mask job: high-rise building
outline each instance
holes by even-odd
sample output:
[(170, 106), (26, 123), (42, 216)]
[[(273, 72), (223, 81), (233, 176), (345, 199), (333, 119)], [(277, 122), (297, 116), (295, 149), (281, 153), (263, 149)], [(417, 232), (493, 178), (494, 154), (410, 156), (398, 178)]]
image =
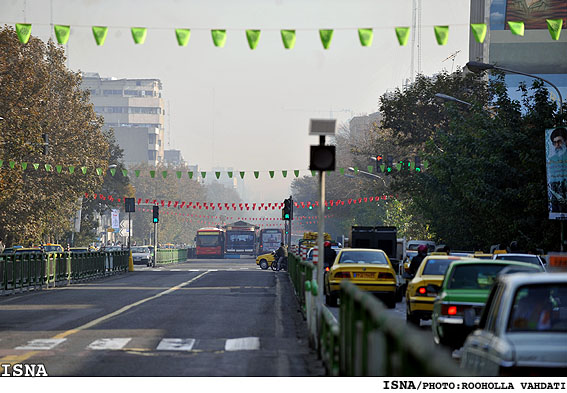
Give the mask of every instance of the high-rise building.
[(160, 79), (129, 79), (101, 78), (98, 73), (83, 73), (82, 88), (91, 92), (91, 99), (96, 113), (103, 116), (105, 120), (105, 127), (114, 129), (117, 144), (124, 150), (124, 162), (127, 166), (142, 163), (157, 165), (164, 162), (164, 101), (161, 94), (162, 86)]

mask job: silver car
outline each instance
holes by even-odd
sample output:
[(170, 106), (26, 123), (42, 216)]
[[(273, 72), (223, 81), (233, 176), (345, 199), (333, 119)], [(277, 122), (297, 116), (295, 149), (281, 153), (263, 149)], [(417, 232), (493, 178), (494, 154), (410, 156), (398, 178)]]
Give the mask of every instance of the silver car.
[(461, 366), (480, 376), (564, 376), (567, 371), (567, 273), (515, 273), (499, 277), (492, 289), (481, 317), (479, 328), (468, 336), (464, 345), (461, 356)]
[(131, 248), (132, 256), (134, 265), (135, 264), (144, 264), (148, 266), (152, 263), (153, 257), (152, 253), (149, 248), (150, 247), (136, 247), (136, 246)]

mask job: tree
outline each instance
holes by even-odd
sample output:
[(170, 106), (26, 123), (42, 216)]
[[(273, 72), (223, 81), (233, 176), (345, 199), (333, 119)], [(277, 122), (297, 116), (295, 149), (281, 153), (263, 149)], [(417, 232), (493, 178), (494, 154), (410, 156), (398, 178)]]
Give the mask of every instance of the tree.
[[(4, 166), (0, 169), (0, 235), (6, 239), (8, 244), (60, 238), (70, 228), (70, 218), (74, 216), (78, 199), (85, 191), (99, 189), (103, 179), (93, 174), (96, 168), (106, 168), (108, 157), (108, 144), (101, 131), (103, 121), (96, 117), (88, 93), (80, 89), (80, 75), (66, 69), (63, 48), (54, 44), (51, 39), (47, 44), (32, 36), (26, 45), (20, 43), (12, 27), (6, 26), (0, 30), (0, 113), (4, 120), (0, 121), (0, 157), (5, 162), (14, 161), (14, 169)], [(49, 139), (49, 152), (44, 156), (42, 134), (47, 134)], [(84, 166), (89, 170), (85, 176), (77, 169)], [(52, 171), (46, 171), (45, 164), (51, 165)], [(70, 174), (69, 166), (78, 170)], [(61, 173), (56, 169), (59, 165), (62, 169)]]

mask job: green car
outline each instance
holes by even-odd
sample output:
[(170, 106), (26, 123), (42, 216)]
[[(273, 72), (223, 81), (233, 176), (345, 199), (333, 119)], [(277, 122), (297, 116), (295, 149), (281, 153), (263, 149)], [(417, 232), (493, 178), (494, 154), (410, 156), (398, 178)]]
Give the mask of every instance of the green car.
[(491, 288), (498, 274), (505, 274), (517, 272), (542, 272), (543, 269), (533, 264), (511, 261), (480, 260), (471, 258), (453, 262), (446, 272), (440, 288), (433, 285), (427, 287), (428, 294), (436, 294), (437, 296), (434, 302), (432, 316), (432, 330), (434, 341), (439, 344), (455, 349), (462, 347), (467, 336), (475, 329), (478, 324), (482, 310), (487, 300)]

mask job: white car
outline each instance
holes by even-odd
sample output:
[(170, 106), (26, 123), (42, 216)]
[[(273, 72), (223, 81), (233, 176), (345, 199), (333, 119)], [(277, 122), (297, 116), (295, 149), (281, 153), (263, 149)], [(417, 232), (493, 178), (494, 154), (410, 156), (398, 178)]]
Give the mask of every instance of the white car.
[(153, 258), (152, 252), (151, 252), (149, 247), (140, 247), (135, 246), (131, 248), (132, 256), (134, 264), (145, 264), (146, 266), (150, 266), (152, 262)]
[(467, 337), (461, 355), (461, 366), (479, 376), (565, 376), (567, 369), (567, 273), (514, 273), (500, 276), (493, 286), (482, 314), (478, 329)]
[(511, 253), (504, 253), (500, 254), (494, 254), (493, 257), (494, 260), (509, 260), (521, 262), (531, 263), (539, 266), (546, 270), (546, 265), (545, 261), (540, 256), (533, 254)]

